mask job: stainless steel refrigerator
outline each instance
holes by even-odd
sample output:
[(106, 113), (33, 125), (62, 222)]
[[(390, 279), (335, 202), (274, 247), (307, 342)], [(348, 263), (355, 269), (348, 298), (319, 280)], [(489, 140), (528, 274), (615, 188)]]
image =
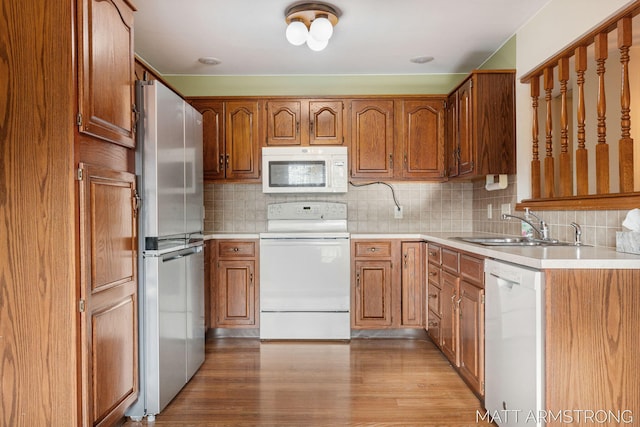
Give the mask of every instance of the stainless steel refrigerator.
[(136, 421), (145, 416), (152, 421), (187, 383), (204, 361), (205, 324), (204, 319), (204, 258), (202, 232), (203, 222), (202, 116), (173, 91), (156, 81), (137, 82), (137, 106), (139, 113), (136, 165), (142, 190), (140, 226), (140, 259), (139, 314), (140, 396), (126, 414)]

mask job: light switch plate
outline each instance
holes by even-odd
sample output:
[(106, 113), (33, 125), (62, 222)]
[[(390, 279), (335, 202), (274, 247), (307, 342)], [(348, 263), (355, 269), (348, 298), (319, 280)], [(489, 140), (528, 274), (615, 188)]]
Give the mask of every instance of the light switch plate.
[(511, 205), (510, 203), (506, 203), (501, 205), (501, 214), (511, 214)]
[(490, 202), (487, 206), (487, 219), (492, 219), (492, 205)]

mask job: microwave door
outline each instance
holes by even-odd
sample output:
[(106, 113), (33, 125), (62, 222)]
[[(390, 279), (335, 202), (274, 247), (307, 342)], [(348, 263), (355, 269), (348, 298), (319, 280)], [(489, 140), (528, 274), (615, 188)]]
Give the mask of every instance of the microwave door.
[(282, 161), (271, 161), (268, 165), (268, 173), (269, 187), (274, 188), (323, 188), (327, 187), (327, 163), (323, 160), (291, 160), (293, 161), (284, 160)]

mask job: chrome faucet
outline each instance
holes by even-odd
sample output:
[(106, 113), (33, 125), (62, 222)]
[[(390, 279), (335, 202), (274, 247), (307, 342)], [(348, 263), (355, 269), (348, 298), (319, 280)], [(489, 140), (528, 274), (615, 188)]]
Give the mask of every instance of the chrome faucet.
[(575, 234), (574, 245), (576, 246), (580, 246), (583, 244), (581, 239), (582, 233), (582, 231), (580, 225), (574, 222), (571, 222), (570, 225), (571, 226), (575, 229)]
[(538, 235), (540, 239), (546, 241), (551, 240), (549, 236), (549, 230), (546, 222), (534, 214), (530, 211), (528, 213), (538, 219), (540, 223), (539, 227), (537, 227), (532, 223), (528, 220), (522, 217), (517, 216), (509, 214), (503, 214), (502, 217), (503, 220), (507, 220), (508, 218), (512, 218), (517, 219), (530, 225), (533, 229)]

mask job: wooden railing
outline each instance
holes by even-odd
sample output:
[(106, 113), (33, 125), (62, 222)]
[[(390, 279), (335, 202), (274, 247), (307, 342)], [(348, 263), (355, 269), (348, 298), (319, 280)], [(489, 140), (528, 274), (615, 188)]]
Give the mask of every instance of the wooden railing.
[[(604, 22), (593, 31), (564, 49), (549, 60), (521, 78), (521, 82), (530, 84), (532, 122), (531, 135), (532, 158), (531, 163), (531, 199), (522, 201), (518, 207), (530, 207), (542, 210), (603, 209), (626, 209), (640, 206), (639, 182), (634, 182), (634, 174), (640, 173), (640, 165), (634, 162), (634, 142), (631, 136), (631, 99), (629, 66), (633, 35), (632, 25), (634, 17), (640, 13), (640, 6), (637, 2), (632, 6)], [(609, 55), (609, 36), (612, 32), (617, 41), (620, 61), (620, 139), (607, 141), (607, 125), (613, 130), (616, 125), (607, 124), (607, 89), (606, 68)], [(585, 83), (590, 60), (595, 63), (595, 81), (589, 82), (597, 86), (597, 96), (589, 98), (585, 96)], [(617, 150), (618, 161), (613, 166), (617, 166), (619, 176), (612, 191), (611, 180), (610, 154)], [(595, 134), (589, 135), (587, 131), (587, 111), (595, 112)], [(544, 160), (541, 159), (541, 138), (544, 138)], [(540, 136), (540, 123), (544, 119), (544, 135)], [(569, 104), (573, 105), (574, 98), (576, 103), (570, 112)], [(640, 88), (640, 74), (636, 78)], [(590, 164), (595, 166), (595, 170), (589, 170)], [(571, 75), (571, 62), (575, 73)], [(542, 94), (545, 102), (539, 102)], [(559, 132), (553, 127), (559, 125)]]

